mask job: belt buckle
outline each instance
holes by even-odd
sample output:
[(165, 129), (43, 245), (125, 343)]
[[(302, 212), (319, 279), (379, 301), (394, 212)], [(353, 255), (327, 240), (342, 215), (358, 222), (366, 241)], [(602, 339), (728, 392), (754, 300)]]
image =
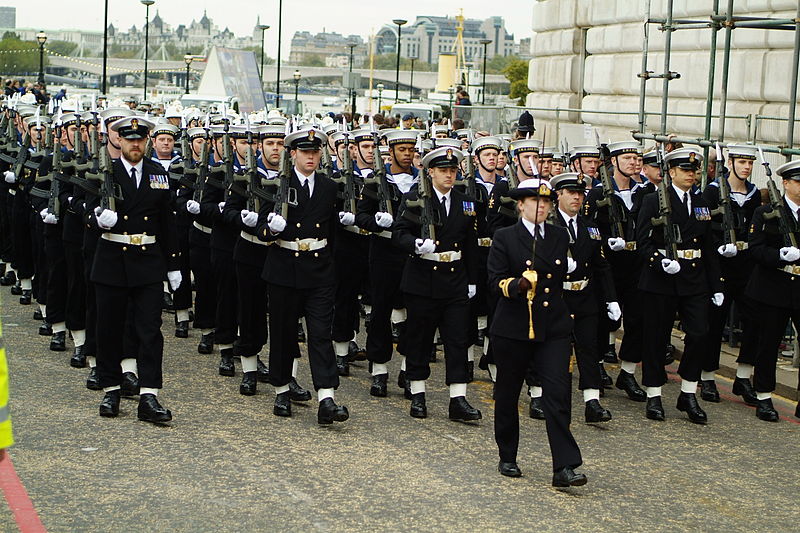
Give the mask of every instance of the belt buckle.
[(134, 235), (130, 236), (130, 243), (133, 245), (140, 246), (142, 243), (142, 236), (138, 235)]
[(792, 269), (792, 274), (796, 275), (800, 275), (800, 266), (794, 266), (793, 264)]
[(298, 247), (299, 251), (304, 251), (302, 252), (308, 251), (310, 250), (310, 246), (309, 243), (305, 242), (298, 242)]
[(631, 251), (635, 250), (636, 242), (634, 241), (630, 241), (632, 242), (626, 242), (625, 246), (625, 250), (630, 251)]
[(444, 253), (440, 253), (439, 256), (441, 262), (451, 262), (451, 255), (448, 251)]
[(570, 290), (572, 291), (576, 291), (580, 290), (580, 282), (573, 282), (572, 281)]

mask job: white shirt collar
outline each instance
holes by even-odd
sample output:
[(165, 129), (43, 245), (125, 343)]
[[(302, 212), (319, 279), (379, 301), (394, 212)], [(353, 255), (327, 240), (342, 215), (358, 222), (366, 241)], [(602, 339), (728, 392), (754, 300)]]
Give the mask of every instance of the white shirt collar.
[(577, 215), (573, 216), (571, 216), (566, 213), (562, 210), (561, 210), (559, 206), (558, 210), (560, 214), (567, 224), (568, 224), (569, 220), (572, 220), (576, 229), (577, 229)]
[(131, 163), (124, 157), (120, 157), (120, 161), (121, 161), (129, 177), (130, 177), (131, 173), (131, 169), (136, 168), (136, 184), (137, 189), (141, 181), (143, 168), (143, 159), (139, 161), (139, 163), (135, 165), (131, 165)]
[(295, 166), (294, 170), (297, 177), (301, 184), (302, 185), (308, 182), (309, 188), (309, 195), (312, 195), (313, 193), (315, 181), (315, 172), (312, 172), (310, 176), (304, 176)]
[(799, 206), (793, 202), (786, 196), (784, 196), (785, 200), (787, 204), (791, 210), (793, 215), (795, 218), (795, 220), (798, 220), (798, 209), (800, 209), (800, 206)]
[[(520, 219), (525, 227), (531, 235), (535, 237), (535, 228), (537, 224), (532, 223), (523, 217), (520, 218)], [(543, 237), (545, 234), (545, 223), (543, 222), (538, 224), (540, 228), (540, 232)]]

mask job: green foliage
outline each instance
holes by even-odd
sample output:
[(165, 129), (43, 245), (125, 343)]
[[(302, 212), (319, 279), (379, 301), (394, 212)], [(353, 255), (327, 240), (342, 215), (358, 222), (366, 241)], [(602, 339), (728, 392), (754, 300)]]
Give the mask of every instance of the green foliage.
[[(486, 69), (488, 74), (502, 74), (507, 66), (512, 63), (520, 60), (519, 56), (513, 55), (505, 56), (497, 55), (487, 60), (487, 64)], [(482, 68), (482, 58), (476, 64), (477, 68)]]
[(528, 62), (517, 58), (511, 61), (503, 68), (502, 72), (510, 82), (510, 88), (509, 97), (518, 101), (518, 105), (524, 105), (526, 96), (531, 92), (528, 88), (527, 82), (528, 74)]
[[(9, 73), (29, 73), (38, 72), (39, 68), (39, 46), (37, 42), (33, 41), (23, 41), (19, 39), (17, 35), (11, 32), (6, 32), (0, 42), (0, 72)], [(47, 57), (45, 53), (45, 66), (47, 63)]]
[(317, 54), (308, 54), (300, 63), (301, 66), (316, 67), (325, 67), (325, 61), (324, 56)]
[[(396, 54), (381, 54), (374, 57), (374, 68), (377, 70), (395, 70), (397, 57)], [(418, 72), (427, 71), (435, 71), (439, 68), (437, 64), (430, 64), (426, 62), (418, 60), (414, 60), (414, 70)], [(400, 70), (411, 71), (411, 59), (401, 57), (400, 64)], [(369, 59), (368, 56), (365, 60), (362, 68), (369, 68)]]
[(65, 41), (54, 41), (48, 40), (46, 43), (46, 49), (54, 52), (58, 54), (69, 56), (73, 55), (76, 50), (78, 46), (77, 44)]

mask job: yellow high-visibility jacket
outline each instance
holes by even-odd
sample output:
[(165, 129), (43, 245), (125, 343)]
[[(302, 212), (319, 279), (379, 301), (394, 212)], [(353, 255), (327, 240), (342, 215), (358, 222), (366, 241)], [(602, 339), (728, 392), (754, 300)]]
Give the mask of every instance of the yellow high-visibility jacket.
[(5, 354), (5, 347), (2, 335), (2, 324), (0, 324), (0, 449), (7, 448), (13, 444), (13, 439), (9, 405), (9, 388), (8, 369)]

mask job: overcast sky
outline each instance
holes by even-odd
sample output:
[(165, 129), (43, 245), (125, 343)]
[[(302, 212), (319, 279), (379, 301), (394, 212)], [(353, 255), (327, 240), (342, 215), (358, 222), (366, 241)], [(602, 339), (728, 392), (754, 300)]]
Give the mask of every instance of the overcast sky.
[[(291, 38), (295, 31), (304, 30), (315, 33), (323, 30), (345, 34), (358, 34), (366, 37), (393, 19), (400, 18), (413, 22), (418, 15), (455, 16), (462, 7), (466, 18), (484, 19), (490, 16), (500, 16), (504, 18), (507, 30), (518, 40), (531, 35), (532, 11), (533, 0), (502, 0), (493, 2), (484, 0), (403, 0), (392, 2), (381, 0), (283, 0), (283, 53), (287, 55)], [(223, 30), (227, 25), (236, 35), (250, 34), (259, 15), (262, 23), (271, 26), (265, 37), (266, 53), (274, 58), (277, 48), (277, 30), (278, 0), (156, 0), (150, 11), (152, 17), (157, 9), (165, 22), (174, 28), (181, 24), (189, 24), (192, 19), (199, 20), (205, 8), (210, 18)], [(76, 28), (103, 31), (103, 0), (0, 0), (0, 5), (17, 7), (17, 28), (53, 29)], [(118, 28), (143, 27), (146, 9), (139, 0), (109, 0), (109, 20)]]

